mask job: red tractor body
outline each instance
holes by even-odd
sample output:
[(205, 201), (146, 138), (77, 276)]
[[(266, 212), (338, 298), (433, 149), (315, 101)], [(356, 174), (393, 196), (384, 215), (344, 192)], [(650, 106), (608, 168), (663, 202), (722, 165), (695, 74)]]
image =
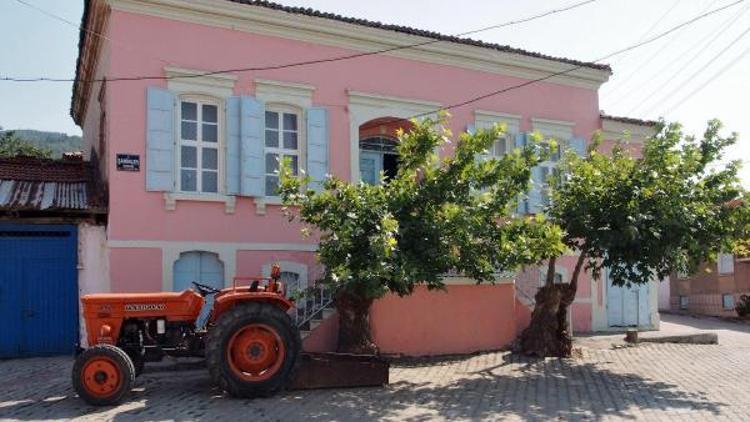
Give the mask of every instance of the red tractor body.
[[(232, 287), (220, 290), (195, 282), (195, 288), (179, 292), (86, 295), (81, 298), (89, 348), (80, 353), (73, 370), (73, 383), (80, 396), (92, 404), (108, 405), (121, 401), (146, 362), (161, 360), (164, 356), (185, 357), (205, 357), (212, 378), (218, 386), (233, 395), (244, 397), (264, 395), (279, 389), (286, 382), (300, 349), (299, 333), (286, 312), (295, 305), (285, 297), (283, 285), (278, 280), (281, 270), (275, 266), (271, 278), (252, 277), (235, 279)], [(199, 323), (201, 312), (206, 303), (206, 296), (214, 296), (213, 305), (206, 321)]]

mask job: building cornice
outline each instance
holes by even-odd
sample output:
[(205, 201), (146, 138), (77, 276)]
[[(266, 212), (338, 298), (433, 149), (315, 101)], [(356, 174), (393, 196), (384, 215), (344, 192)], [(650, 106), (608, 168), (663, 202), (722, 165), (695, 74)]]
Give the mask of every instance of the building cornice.
[(561, 72), (567, 72), (545, 80), (549, 82), (595, 90), (609, 78), (610, 71), (543, 58), (447, 41), (436, 42), (431, 38), (349, 23), (336, 20), (300, 14), (293, 14), (273, 9), (223, 1), (199, 0), (107, 0), (113, 9), (121, 11), (258, 34), (273, 36), (367, 52), (407, 46), (420, 43), (424, 45), (380, 53), (384, 55), (495, 73), (527, 79), (537, 79)]
[(622, 141), (636, 143), (644, 143), (646, 139), (654, 135), (655, 135), (656, 129), (653, 125), (642, 124), (638, 123), (630, 123), (606, 118), (602, 118), (601, 122), (602, 126), (602, 135), (605, 140)]

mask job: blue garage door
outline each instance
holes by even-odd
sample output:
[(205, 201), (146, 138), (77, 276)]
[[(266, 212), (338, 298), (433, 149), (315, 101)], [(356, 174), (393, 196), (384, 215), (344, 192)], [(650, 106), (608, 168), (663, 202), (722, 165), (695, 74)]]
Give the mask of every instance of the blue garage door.
[(0, 358), (62, 354), (73, 352), (78, 338), (77, 248), (77, 231), (75, 226), (65, 225), (28, 225), (0, 223)]

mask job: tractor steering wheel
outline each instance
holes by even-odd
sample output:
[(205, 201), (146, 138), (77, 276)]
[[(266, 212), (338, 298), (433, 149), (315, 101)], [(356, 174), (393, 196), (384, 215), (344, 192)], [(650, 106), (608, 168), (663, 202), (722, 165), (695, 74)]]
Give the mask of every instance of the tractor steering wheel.
[(205, 297), (212, 294), (216, 294), (220, 292), (220, 290), (208, 285), (193, 281), (192, 284), (194, 285), (198, 292), (201, 296)]

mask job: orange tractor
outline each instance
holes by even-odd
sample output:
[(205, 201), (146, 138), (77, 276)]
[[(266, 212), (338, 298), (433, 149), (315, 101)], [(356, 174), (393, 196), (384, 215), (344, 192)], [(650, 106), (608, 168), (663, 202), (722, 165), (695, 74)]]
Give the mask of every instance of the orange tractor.
[[(212, 380), (218, 387), (234, 396), (249, 397), (269, 395), (284, 386), (290, 375), (301, 347), (300, 335), (287, 312), (295, 305), (285, 297), (278, 265), (274, 267), (270, 278), (235, 279), (233, 287), (220, 290), (194, 281), (194, 288), (176, 293), (166, 292), (149, 294), (93, 294), (82, 297), (82, 301), (89, 347), (80, 353), (73, 366), (72, 381), (79, 396), (89, 403), (96, 405), (109, 405), (121, 402), (130, 390), (136, 376), (140, 374), (146, 362), (159, 361), (165, 356), (184, 357), (204, 357)], [(199, 327), (199, 316), (208, 296), (215, 297), (205, 327)], [(251, 284), (237, 286), (246, 281)]]

